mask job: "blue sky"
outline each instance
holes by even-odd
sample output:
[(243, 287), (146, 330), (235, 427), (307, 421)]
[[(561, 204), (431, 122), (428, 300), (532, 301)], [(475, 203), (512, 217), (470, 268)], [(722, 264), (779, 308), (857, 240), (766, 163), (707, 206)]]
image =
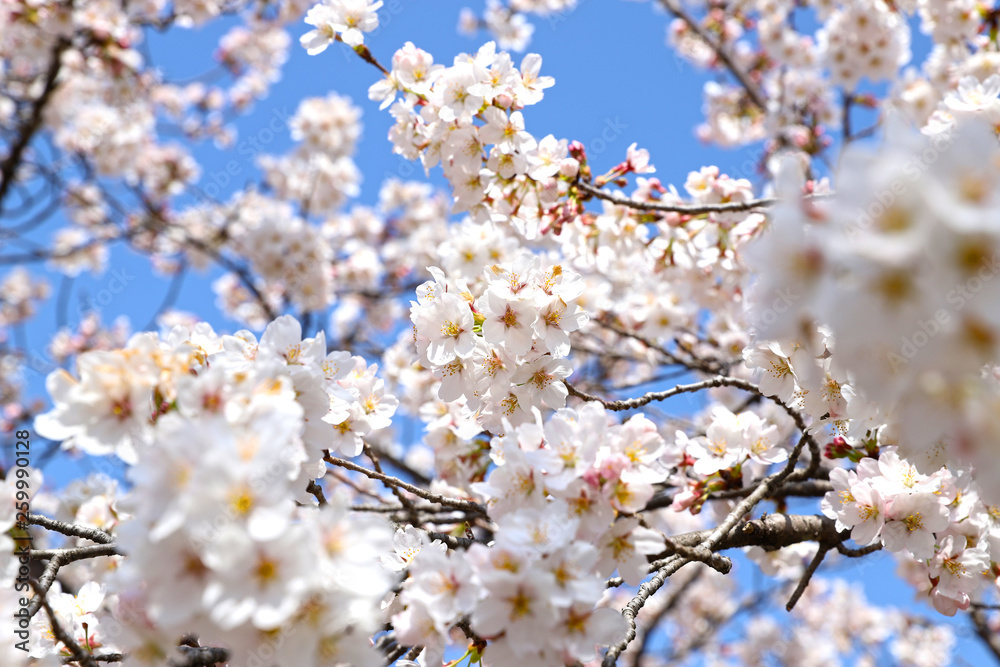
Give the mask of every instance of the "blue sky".
[[(677, 58), (664, 42), (669, 18), (650, 3), (582, 1), (572, 12), (532, 20), (537, 28), (528, 51), (543, 55), (543, 73), (557, 80), (540, 104), (525, 109), (526, 128), (538, 137), (549, 134), (585, 143), (595, 173), (601, 173), (624, 159), (625, 150), (633, 141), (649, 150), (659, 178), (680, 188), (689, 172), (714, 163), (724, 173), (757, 181), (756, 174), (746, 168), (760, 157), (759, 145), (729, 151), (705, 146), (694, 137), (694, 128), (702, 119), (701, 87), (707, 76)], [(363, 110), (364, 132), (354, 159), (364, 176), (359, 203), (374, 204), (382, 181), (389, 176), (424, 180), (421, 168), (392, 154), (386, 135), (392, 118), (367, 99), (367, 88), (381, 75), (342, 45), (336, 44), (319, 56), (309, 57), (295, 42), (309, 28), (304, 24), (292, 30), (293, 46), (280, 83), (246, 115), (234, 121), (239, 135), (232, 150), (220, 150), (210, 144), (196, 147), (195, 154), (202, 166), (201, 187), (205, 187), (235, 159), (240, 173), (222, 190), (221, 199), (259, 176), (254, 164), (239, 149), (242, 140), (267, 138), (272, 117), (292, 115), (300, 99), (336, 92), (351, 97)], [(457, 53), (475, 51), (489, 36), (466, 37), (456, 32), (459, 12), (471, 0), (390, 0), (380, 12), (382, 27), (365, 39), (378, 59), (387, 64), (395, 50), (408, 40), (433, 54), (436, 61), (448, 64)], [(170, 288), (167, 282), (152, 273), (146, 257), (116, 246), (105, 276), (78, 278), (62, 296), (69, 298), (69, 324), (79, 321), (79, 303), (109, 290), (116, 275), (124, 287), (101, 308), (105, 323), (125, 314), (135, 330), (145, 329)], [(218, 38), (237, 21), (228, 20), (207, 28), (150, 35), (148, 49), (167, 80), (187, 80), (211, 70)], [(241, 328), (217, 312), (210, 284), (223, 272), (215, 268), (206, 274), (189, 274), (182, 284), (174, 307), (200, 314), (220, 331)], [(913, 592), (893, 575), (894, 565), (890, 558), (880, 556), (851, 576), (865, 582), (870, 601), (884, 604), (909, 605)], [(44, 346), (56, 329), (60, 278), (52, 276), (54, 295), (24, 331), (33, 355), (45, 360)], [(47, 469), (49, 480), (59, 485), (94, 467), (94, 463), (61, 461)], [(959, 638), (962, 654), (972, 664), (984, 664), (987, 656), (967, 634)], [(293, 145), (286, 131), (278, 131), (267, 143), (267, 152), (281, 153)], [(27, 370), (28, 396), (44, 395), (44, 375)], [(46, 242), (61, 223), (40, 228), (34, 238)], [(748, 568), (739, 568), (740, 576), (750, 583)], [(441, 186), (439, 172), (429, 180)], [(936, 616), (926, 605), (920, 605), (926, 614)], [(605, 151), (595, 150), (604, 141)]]

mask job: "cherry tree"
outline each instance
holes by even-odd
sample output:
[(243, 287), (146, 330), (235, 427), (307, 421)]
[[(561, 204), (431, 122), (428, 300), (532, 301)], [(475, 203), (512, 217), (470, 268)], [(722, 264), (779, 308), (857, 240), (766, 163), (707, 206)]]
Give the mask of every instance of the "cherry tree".
[[(0, 486), (0, 662), (4, 665), (458, 666), (955, 664), (955, 650), (1000, 658), (1000, 282), (994, 280), (1000, 236), (1000, 11), (990, 0), (650, 1), (673, 53), (705, 74), (701, 141), (721, 147), (761, 146), (757, 182), (690, 158), (686, 182), (666, 185), (656, 177), (656, 157), (636, 143), (599, 155), (578, 138), (532, 133), (532, 111), (558, 83), (530, 47), (536, 21), (572, 13), (577, 0), (491, 0), (454, 18), (477, 42), (469, 53), (430, 53), (415, 43), (387, 44), (377, 38), (383, 1), (3, 0), (0, 11), (0, 261), (0, 388), (6, 461)], [(287, 153), (253, 152), (260, 179), (223, 193), (206, 186), (194, 149), (207, 143), (233, 151), (233, 122), (269, 94), (291, 49), (304, 50), (322, 71), (340, 49), (371, 83), (363, 106), (336, 92), (294, 101)], [(151, 271), (172, 285), (159, 317), (142, 331), (93, 311), (47, 340), (45, 396), (33, 396), (23, 371), (37, 361), (22, 333), (60, 283), (59, 309), (75, 276), (106, 274), (111, 253), (122, 245), (148, 259)], [(187, 83), (170, 81), (142, 51), (145, 38), (227, 25), (216, 51), (217, 78)], [(362, 175), (355, 159), (363, 112), (392, 118), (384, 150), (418, 166), (432, 180), (385, 178), (374, 207), (357, 203)], [(210, 284), (229, 330), (174, 307), (170, 295), (188, 272), (222, 271)], [(886, 551), (909, 593), (893, 607), (872, 602), (858, 575)], [(56, 489), (43, 484), (48, 460), (82, 456), (105, 469)]]

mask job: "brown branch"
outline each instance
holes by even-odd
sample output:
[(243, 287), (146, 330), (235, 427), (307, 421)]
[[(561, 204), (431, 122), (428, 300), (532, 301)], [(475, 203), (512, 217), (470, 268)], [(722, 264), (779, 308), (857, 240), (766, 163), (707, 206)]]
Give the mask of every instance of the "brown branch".
[(170, 667), (210, 667), (219, 663), (226, 663), (229, 659), (229, 654), (226, 649), (217, 647), (206, 647), (181, 645), (176, 648), (183, 654), (183, 659), (172, 659), (169, 663)]
[(48, 559), (49, 561), (38, 580), (32, 585), (36, 585), (43, 595), (37, 595), (32, 599), (27, 608), (29, 618), (34, 616), (41, 607), (44, 595), (52, 586), (61, 567), (75, 561), (100, 556), (120, 555), (115, 544), (101, 544), (67, 549), (45, 550), (33, 550), (29, 552), (29, 559), (34, 560)]
[(369, 444), (372, 450), (378, 455), (380, 459), (392, 466), (409, 475), (419, 484), (428, 485), (433, 481), (432, 478), (409, 465), (404, 460), (382, 448)]
[(684, 385), (678, 385), (668, 390), (657, 392), (650, 392), (639, 397), (621, 400), (612, 400), (606, 399), (580, 391), (567, 381), (563, 381), (570, 395), (582, 400), (598, 402), (608, 410), (617, 411), (624, 411), (638, 408), (655, 401), (660, 401), (680, 394), (701, 391), (706, 389), (724, 386), (735, 386), (759, 393), (759, 389), (747, 381), (726, 376), (717, 376), (700, 382)]
[(716, 56), (739, 82), (747, 93), (751, 101), (763, 112), (767, 112), (767, 100), (758, 88), (750, 79), (746, 73), (737, 65), (723, 45), (712, 38), (704, 27), (682, 8), (676, 0), (660, 0), (661, 4), (672, 14), (686, 23), (695, 34), (702, 40), (715, 52)]
[[(714, 545), (715, 551), (752, 546), (759, 546), (769, 550), (773, 550), (799, 543), (812, 541), (829, 544), (839, 543), (843, 538), (836, 529), (836, 521), (821, 515), (791, 515), (778, 513), (768, 515), (760, 519), (746, 521), (740, 525), (729, 529)], [(693, 547), (703, 543), (715, 530), (710, 529), (677, 535), (670, 538), (673, 543)], [(672, 552), (666, 551), (654, 557), (659, 559)]]
[(634, 640), (637, 634), (635, 618), (647, 600), (665, 584), (666, 579), (688, 562), (683, 557), (674, 555), (667, 558), (664, 565), (657, 571), (651, 579), (640, 586), (637, 593), (621, 612), (629, 626), (624, 640), (610, 646), (602, 661), (602, 667), (613, 667), (622, 651)]
[[(96, 663), (105, 662), (109, 663), (114, 662), (123, 662), (125, 659), (125, 655), (121, 653), (109, 653), (107, 654), (93, 655), (92, 658)], [(71, 656), (67, 656), (62, 658), (62, 664), (68, 664), (77, 662), (76, 658)]]
[[(413, 522), (415, 522), (417, 517), (412, 500), (403, 494), (401, 490), (395, 486), (389, 486), (390, 490), (410, 515)], [(366, 441), (363, 445), (364, 451), (371, 461), (377, 473), (385, 475), (381, 465), (379, 458), (369, 444)]]
[(664, 391), (647, 393), (642, 396), (623, 400), (610, 400), (582, 392), (568, 382), (564, 381), (569, 394), (586, 401), (596, 401), (611, 411), (623, 411), (641, 407), (651, 402), (663, 400), (680, 394), (695, 392), (707, 389), (725, 386), (739, 388), (772, 401), (783, 409), (792, 419), (802, 435), (789, 460), (789, 465), (783, 473), (782, 481), (791, 474), (803, 446), (808, 446), (811, 458), (808, 467), (800, 473), (795, 481), (807, 480), (815, 476), (819, 468), (821, 458), (818, 444), (809, 432), (803, 416), (796, 410), (776, 396), (766, 396), (756, 384), (740, 378), (720, 375), (703, 381), (686, 385), (679, 385)]
[(384, 663), (387, 667), (391, 665), (410, 651), (412, 647), (400, 644), (396, 644), (387, 651)]
[(641, 201), (628, 198), (615, 192), (608, 192), (580, 179), (574, 184), (580, 189), (597, 198), (622, 206), (639, 210), (692, 215), (701, 215), (713, 213), (734, 212), (747, 212), (755, 209), (769, 207), (779, 203), (779, 199), (774, 197), (762, 198), (744, 201), (707, 204), (670, 204), (654, 201)]
[(467, 548), (478, 540), (466, 537), (458, 537), (448, 534), (431, 531), (426, 531), (429, 537), (433, 540), (438, 540), (444, 543), (450, 548), (455, 550)]
[(478, 503), (466, 500), (451, 498), (430, 492), (398, 479), (365, 468), (352, 462), (330, 455), (325, 455), (324, 461), (365, 475), (382, 482), (390, 488), (394, 486), (407, 491), (424, 499), (442, 505), (456, 508), (476, 513), (483, 516), (488, 516), (486, 508)]
[(632, 660), (632, 667), (640, 667), (642, 657), (648, 645), (649, 640), (658, 624), (674, 609), (694, 583), (698, 580), (705, 571), (703, 568), (699, 568), (673, 591), (670, 597), (656, 613), (644, 630), (642, 637)]
[(841, 542), (836, 545), (837, 551), (843, 555), (850, 558), (858, 558), (881, 550), (883, 545), (879, 542), (863, 547), (855, 549), (848, 547)]
[[(790, 482), (783, 485), (764, 499), (795, 497), (821, 497), (833, 489), (832, 483), (827, 480), (816, 479), (799, 482)], [(709, 494), (705, 500), (717, 500), (737, 498), (749, 495), (756, 486), (751, 485), (744, 488), (719, 491)], [(667, 492), (659, 492), (649, 501), (642, 511), (649, 511), (672, 506), (675, 494)]]
[[(379, 505), (363, 505), (365, 504), (354, 505), (349, 508), (353, 511), (377, 513), (386, 513), (388, 514), (407, 511), (402, 505), (388, 504)], [(443, 508), (436, 504), (432, 503), (414, 503), (414, 509), (422, 513), (429, 514), (455, 514), (464, 511), (454, 508)], [(458, 518), (454, 518), (456, 522), (463, 519)]]
[(28, 515), (28, 523), (69, 536), (84, 538), (102, 544), (111, 544), (115, 539), (109, 534), (105, 532), (91, 527), (68, 523), (49, 518), (43, 515), (33, 514)]
[[(803, 430), (803, 435), (793, 450), (783, 470), (777, 474), (763, 480), (752, 493), (733, 508), (722, 523), (701, 541), (691, 546), (714, 551), (744, 517), (773, 489), (784, 483), (792, 474), (807, 440), (807, 434)], [(673, 555), (667, 557), (654, 576), (640, 587), (638, 592), (621, 612), (628, 623), (629, 628), (624, 639), (610, 646), (602, 661), (602, 667), (614, 667), (618, 657), (636, 637), (636, 628), (635, 617), (648, 598), (658, 590), (670, 576), (691, 560), (682, 556)], [(800, 415), (797, 423), (801, 423)], [(675, 537), (672, 542), (677, 542)]]
[(636, 332), (630, 331), (606, 319), (598, 319), (597, 323), (619, 335), (634, 339), (651, 349), (663, 355), (670, 363), (680, 365), (691, 370), (695, 370), (712, 375), (723, 373), (723, 368), (731, 365), (714, 360), (708, 361), (693, 357), (689, 360), (684, 359), (662, 346)]
[(316, 498), (319, 506), (324, 506), (328, 502), (326, 498), (322, 487), (314, 480), (310, 480), (305, 490)]
[(998, 661), (1000, 661), (1000, 635), (992, 630), (989, 623), (986, 612), (982, 609), (973, 607), (969, 614), (974, 626), (976, 633)]
[(80, 646), (61, 626), (54, 612), (46, 599), (47, 589), (43, 589), (38, 581), (28, 580), (35, 593), (32, 603), (37, 600), (40, 607), (45, 610), (54, 636), (58, 641), (65, 645), (75, 661), (84, 667), (98, 667), (97, 663), (89, 652), (83, 650)]
[(0, 256), (0, 265), (32, 263), (41, 261), (58, 260), (69, 258), (79, 253), (84, 252), (97, 245), (111, 243), (123, 240), (128, 240), (144, 230), (139, 226), (122, 232), (115, 236), (104, 238), (96, 237), (80, 244), (58, 253), (48, 248), (41, 248), (20, 254)]
[(467, 617), (460, 620), (455, 626), (463, 631), (467, 639), (474, 642), (485, 646), (486, 641), (475, 632), (471, 627), (470, 621)]
[(61, 549), (41, 550), (33, 550), (29, 552), (29, 557), (34, 560), (59, 560), (60, 567), (76, 561), (95, 557), (123, 555), (117, 548), (117, 544), (111, 543)]
[(59, 38), (53, 48), (51, 54), (51, 60), (45, 75), (43, 89), (39, 96), (35, 99), (28, 117), (19, 129), (17, 137), (0, 167), (0, 213), (3, 208), (3, 202), (12, 184), (24, 153), (34, 136), (41, 127), (43, 119), (43, 111), (58, 86), (57, 81), (61, 68), (61, 57), (70, 45), (70, 41), (65, 38)]
[(681, 556), (690, 561), (699, 561), (704, 563), (723, 574), (728, 574), (732, 567), (732, 563), (730, 559), (719, 555), (699, 545), (690, 546), (673, 541), (670, 537), (666, 537), (665, 541), (667, 552), (676, 555)]
[(791, 612), (794, 607), (805, 591), (814, 574), (823, 560), (826, 554), (830, 550), (830, 545), (820, 542), (816, 553), (806, 568), (795, 589), (789, 599), (786, 605), (786, 610)]
[(181, 238), (170, 239), (182, 246), (188, 246), (206, 255), (218, 264), (235, 274), (257, 303), (270, 321), (277, 318), (278, 314), (270, 305), (255, 284), (250, 270), (222, 254), (222, 252), (197, 239), (190, 236), (182, 229), (169, 223), (155, 204), (142, 194), (138, 193), (146, 209), (147, 215), (147, 225), (153, 232), (162, 232), (170, 238), (170, 232), (175, 231), (181, 234)]

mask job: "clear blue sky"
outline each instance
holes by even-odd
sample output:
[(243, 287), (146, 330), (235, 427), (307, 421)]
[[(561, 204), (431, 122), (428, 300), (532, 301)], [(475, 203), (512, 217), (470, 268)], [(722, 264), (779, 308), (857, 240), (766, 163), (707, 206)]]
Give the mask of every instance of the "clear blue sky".
[[(543, 73), (557, 79), (540, 104), (525, 109), (527, 128), (538, 138), (552, 132), (558, 138), (582, 140), (597, 174), (621, 161), (630, 142), (649, 149), (660, 180), (681, 186), (688, 172), (713, 163), (733, 177), (757, 178), (746, 166), (759, 160), (760, 146), (725, 151), (702, 145), (694, 136), (694, 128), (702, 119), (702, 84), (707, 76), (676, 58), (664, 42), (669, 18), (650, 3), (581, 1), (575, 11), (532, 20), (537, 28), (527, 51), (543, 55)], [(421, 168), (392, 154), (386, 135), (392, 118), (367, 99), (367, 88), (380, 74), (338, 43), (319, 56), (309, 58), (296, 40), (309, 27), (304, 24), (292, 30), (293, 45), (282, 79), (250, 113), (236, 120), (239, 141), (261, 134), (275, 113), (291, 115), (302, 98), (336, 92), (350, 97), (364, 110), (364, 132), (354, 159), (365, 178), (359, 202), (373, 204), (382, 181), (389, 175), (423, 180)], [(456, 32), (459, 10), (468, 4), (480, 11), (482, 5), (472, 0), (389, 0), (380, 12), (382, 27), (366, 40), (376, 57), (388, 64), (394, 51), (408, 40), (433, 54), (437, 62), (449, 64), (456, 53), (474, 51), (489, 38), (485, 32), (472, 39)], [(152, 274), (146, 257), (117, 246), (108, 267), (129, 279), (125, 288), (102, 309), (105, 323), (126, 314), (137, 331), (146, 327), (168, 290), (168, 282)], [(165, 35), (151, 34), (148, 46), (155, 62), (169, 81), (189, 80), (210, 70), (218, 38), (237, 21), (228, 20), (204, 30), (172, 30)], [(870, 601), (884, 604), (907, 605), (913, 592), (893, 575), (893, 559), (880, 556), (847, 576), (864, 581)], [(217, 312), (210, 284), (222, 271), (215, 269), (205, 275), (191, 274), (185, 281), (174, 307), (197, 313), (222, 331), (240, 328)], [(197, 147), (195, 154), (203, 168), (201, 186), (211, 183), (212, 171), (222, 171), (230, 160), (238, 160), (240, 173), (220, 198), (225, 199), (236, 187), (259, 179), (255, 166), (235, 149), (222, 151), (209, 144)], [(55, 330), (59, 276), (52, 276), (54, 295), (26, 331), (32, 353), (45, 359), (44, 347)], [(71, 287), (69, 323), (78, 322), (80, 299), (106, 288), (113, 274), (80, 277)], [(49, 479), (59, 485), (93, 467), (93, 462), (61, 463), (48, 467)], [(967, 631), (958, 637), (962, 655), (972, 665), (987, 664), (986, 655)], [(27, 370), (28, 396), (44, 395), (44, 376)], [(293, 143), (283, 131), (267, 147), (268, 152), (282, 153)], [(595, 154), (595, 139), (614, 135), (603, 154)], [(44, 243), (61, 223), (41, 228), (35, 238)], [(749, 568), (740, 567), (740, 576), (750, 583)], [(920, 605), (932, 618), (937, 616), (927, 605)], [(443, 184), (438, 171), (430, 181)]]

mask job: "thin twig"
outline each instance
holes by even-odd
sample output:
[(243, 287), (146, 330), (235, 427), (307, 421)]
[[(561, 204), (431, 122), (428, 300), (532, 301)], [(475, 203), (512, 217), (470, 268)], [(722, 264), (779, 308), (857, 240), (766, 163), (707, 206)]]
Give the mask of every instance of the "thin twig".
[(52, 49), (48, 68), (45, 74), (42, 90), (32, 105), (31, 111), (27, 119), (18, 130), (17, 137), (0, 167), (0, 212), (3, 208), (3, 202), (13, 182), (24, 153), (34, 136), (41, 127), (43, 122), (43, 111), (58, 86), (57, 82), (61, 68), (61, 56), (70, 47), (71, 43), (67, 38), (59, 38)]
[[(722, 523), (713, 530), (705, 539), (695, 546), (709, 550), (715, 550), (743, 518), (747, 514), (765, 497), (775, 488), (781, 485), (793, 473), (806, 442), (806, 433), (795, 446), (783, 470), (777, 474), (762, 480), (755, 490), (733, 508)], [(610, 646), (602, 661), (602, 667), (614, 667), (618, 657), (636, 637), (636, 628), (635, 617), (648, 598), (658, 590), (669, 576), (691, 561), (683, 556), (674, 555), (666, 558), (660, 568), (652, 578), (641, 586), (638, 593), (626, 606), (622, 613), (628, 623), (629, 628), (624, 639)]]
[(848, 547), (841, 542), (837, 542), (836, 547), (837, 551), (843, 555), (850, 558), (858, 558), (881, 550), (883, 546), (881, 542), (878, 542), (856, 549)]
[(599, 403), (609, 410), (616, 411), (624, 411), (638, 408), (655, 401), (661, 401), (680, 394), (696, 392), (711, 388), (725, 386), (737, 386), (741, 388), (745, 384), (751, 390), (759, 394), (759, 389), (750, 383), (746, 381), (726, 376), (717, 376), (706, 380), (686, 385), (679, 385), (664, 391), (646, 393), (642, 396), (623, 400), (612, 400), (606, 399), (580, 391), (566, 380), (564, 382), (570, 395), (586, 401), (594, 401)]
[(483, 516), (488, 516), (486, 508), (478, 503), (466, 500), (452, 498), (430, 492), (393, 477), (378, 473), (346, 460), (326, 454), (324, 461), (365, 475), (373, 479), (379, 480), (390, 487), (396, 486), (422, 498), (439, 504), (477, 513)]
[(328, 502), (326, 498), (322, 487), (314, 480), (310, 480), (305, 490), (316, 498), (319, 506), (324, 506)]
[(116, 543), (111, 543), (59, 549), (43, 550), (33, 550), (29, 552), (29, 557), (34, 560), (59, 560), (60, 567), (76, 561), (95, 557), (123, 555), (118, 549)]
[(84, 538), (102, 544), (109, 544), (114, 542), (114, 538), (109, 534), (96, 528), (68, 523), (37, 514), (29, 514), (28, 519), (28, 523), (69, 536)]
[(977, 634), (983, 641), (983, 642), (998, 660), (1000, 660), (1000, 634), (992, 630), (989, 623), (986, 612), (980, 608), (973, 607), (970, 616)]
[(763, 112), (767, 113), (767, 100), (757, 87), (748, 76), (735, 62), (721, 43), (715, 41), (701, 25), (701, 24), (683, 9), (676, 0), (660, 0), (661, 4), (671, 13), (686, 23), (694, 33), (714, 51), (717, 57), (740, 83), (747, 93), (752, 102)]
[(631, 199), (615, 192), (609, 192), (580, 179), (574, 184), (580, 189), (597, 198), (622, 206), (638, 210), (693, 215), (701, 215), (713, 213), (736, 212), (747, 212), (756, 209), (769, 207), (779, 203), (779, 199), (775, 197), (760, 198), (745, 201), (727, 202), (708, 204), (672, 204), (656, 201), (643, 201)]
[(631, 331), (605, 319), (601, 319), (596, 322), (606, 328), (620, 335), (639, 341), (648, 348), (660, 353), (671, 363), (680, 365), (690, 370), (696, 370), (708, 374), (719, 374), (724, 364), (717, 362), (713, 364), (705, 360), (694, 358), (689, 360), (683, 359), (673, 352), (636, 332)]
[(823, 560), (830, 547), (824, 543), (820, 543), (816, 553), (806, 568), (795, 589), (789, 599), (786, 605), (786, 610), (791, 611), (805, 591), (813, 575), (816, 571)]
[[(745, 390), (768, 399), (778, 405), (792, 418), (802, 435), (794, 450), (794, 457), (789, 460), (793, 467), (803, 446), (808, 446), (811, 458), (809, 465), (800, 476), (800, 480), (806, 480), (815, 476), (821, 460), (819, 447), (813, 436), (808, 431), (808, 427), (802, 414), (776, 396), (766, 396), (757, 385), (741, 378), (720, 375), (700, 382), (684, 385), (678, 385), (668, 390), (647, 393), (642, 396), (621, 400), (609, 400), (580, 391), (569, 382), (564, 381), (569, 394), (586, 401), (596, 401), (611, 411), (622, 411), (634, 409), (655, 401), (660, 401), (680, 394), (696, 392), (716, 387), (729, 386)], [(782, 481), (791, 473), (791, 469), (787, 469)]]
[(624, 639), (616, 644), (610, 646), (602, 661), (602, 667), (611, 667), (616, 664), (618, 657), (631, 641), (635, 639), (637, 633), (635, 617), (648, 599), (660, 589), (669, 577), (688, 561), (682, 557), (674, 555), (667, 558), (665, 563), (651, 579), (641, 585), (637, 593), (621, 612), (629, 626)]
[(33, 600), (38, 600), (38, 604), (44, 610), (48, 617), (52, 633), (58, 641), (64, 644), (76, 662), (85, 667), (97, 667), (97, 663), (89, 652), (84, 651), (80, 646), (61, 626), (56, 615), (46, 599), (47, 589), (42, 589), (38, 581), (28, 580), (36, 595)]
[[(833, 489), (832, 483), (827, 480), (817, 479), (812, 479), (807, 481), (786, 483), (769, 495), (767, 499), (793, 497), (821, 497)], [(756, 482), (743, 488), (726, 490), (713, 492), (707, 496), (705, 500), (717, 500), (739, 498), (744, 497), (754, 490)], [(657, 492), (641, 511), (649, 511), (671, 506), (674, 499), (674, 493), (667, 491)]]
[[(49, 561), (36, 583), (43, 594), (49, 590), (54, 582), (59, 570), (62, 566), (78, 560), (101, 556), (120, 555), (115, 544), (101, 544), (67, 549), (45, 550), (34, 550), (29, 552), (29, 559), (38, 560), (48, 559)], [(40, 609), (44, 596), (36, 595), (30, 602), (27, 608), (29, 618), (33, 617)]]
[(637, 649), (632, 658), (632, 667), (640, 667), (642, 656), (656, 627), (677, 605), (692, 586), (702, 575), (706, 570), (698, 568), (672, 592), (669, 598), (645, 627)]
[[(414, 523), (416, 519), (416, 510), (414, 509), (412, 500), (408, 497), (396, 486), (389, 486), (390, 490), (406, 510), (411, 516)], [(379, 459), (371, 446), (367, 442), (363, 444), (364, 451), (371, 461), (377, 473), (385, 475)]]
[(218, 647), (206, 647), (181, 645), (176, 648), (184, 655), (182, 659), (172, 659), (169, 663), (171, 667), (210, 667), (217, 664), (229, 661), (229, 653), (226, 649)]
[(699, 546), (693, 547), (674, 542), (669, 538), (665, 538), (665, 542), (667, 551), (685, 558), (691, 561), (698, 561), (703, 562), (722, 574), (728, 574), (732, 568), (732, 563), (730, 559)]

